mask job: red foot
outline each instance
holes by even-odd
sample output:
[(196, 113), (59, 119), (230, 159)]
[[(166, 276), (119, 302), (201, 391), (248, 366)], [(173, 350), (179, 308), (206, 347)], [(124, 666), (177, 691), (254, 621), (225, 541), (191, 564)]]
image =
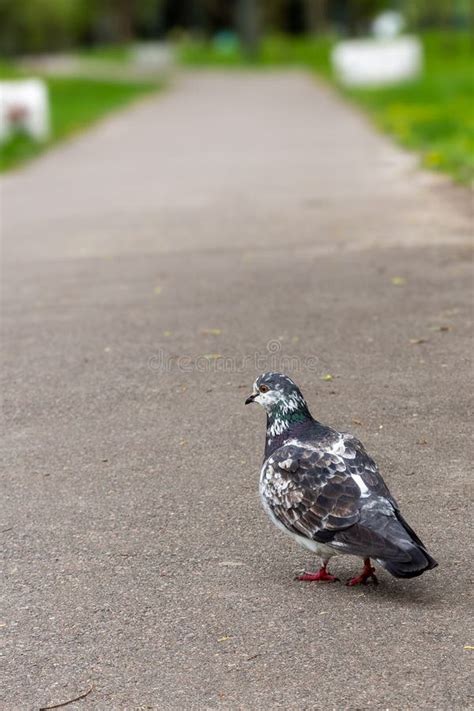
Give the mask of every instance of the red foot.
[(360, 575), (348, 580), (346, 585), (351, 586), (355, 586), (361, 584), (366, 584), (371, 578), (374, 585), (378, 585), (378, 580), (375, 574), (375, 568), (370, 565), (370, 559), (364, 559), (364, 567), (362, 572)]
[(333, 582), (340, 579), (328, 573), (324, 565), (317, 573), (311, 573), (305, 572), (301, 575), (294, 578), (300, 581), (310, 581)]

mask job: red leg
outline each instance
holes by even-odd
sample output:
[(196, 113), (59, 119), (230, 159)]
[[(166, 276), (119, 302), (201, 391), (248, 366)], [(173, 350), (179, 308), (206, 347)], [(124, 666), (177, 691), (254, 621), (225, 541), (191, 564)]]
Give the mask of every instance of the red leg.
[(322, 566), (319, 571), (315, 573), (311, 573), (305, 572), (301, 575), (298, 576), (294, 579), (302, 581), (311, 581), (332, 582), (340, 580), (336, 577), (331, 575), (327, 572), (327, 568), (328, 560), (324, 560)]
[(366, 584), (371, 578), (375, 586), (378, 584), (378, 580), (375, 574), (375, 569), (370, 562), (370, 558), (366, 558), (364, 561), (364, 567), (360, 575), (348, 580), (346, 584), (349, 586), (354, 586), (360, 584)]

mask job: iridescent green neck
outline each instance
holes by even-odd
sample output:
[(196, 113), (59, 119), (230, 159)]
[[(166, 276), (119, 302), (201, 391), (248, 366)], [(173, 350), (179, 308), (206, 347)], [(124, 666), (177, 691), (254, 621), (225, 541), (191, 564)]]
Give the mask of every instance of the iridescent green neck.
[(290, 402), (284, 401), (275, 405), (267, 415), (267, 436), (274, 437), (291, 428), (292, 425), (312, 418), (305, 401), (301, 398)]

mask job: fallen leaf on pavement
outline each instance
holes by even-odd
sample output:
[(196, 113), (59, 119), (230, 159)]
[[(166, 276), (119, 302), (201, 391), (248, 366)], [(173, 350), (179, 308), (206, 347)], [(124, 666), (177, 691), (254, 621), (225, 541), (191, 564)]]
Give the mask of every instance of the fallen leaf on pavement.
[(228, 567), (237, 567), (242, 566), (245, 564), (243, 562), (237, 561), (222, 561), (218, 564), (221, 566)]
[(202, 334), (205, 335), (211, 335), (216, 336), (221, 335), (222, 331), (218, 328), (207, 328), (202, 330)]

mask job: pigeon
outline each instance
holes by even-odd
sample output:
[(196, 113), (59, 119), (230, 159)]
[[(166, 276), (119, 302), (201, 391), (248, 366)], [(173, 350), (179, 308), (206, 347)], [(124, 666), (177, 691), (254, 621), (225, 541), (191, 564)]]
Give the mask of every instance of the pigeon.
[(362, 558), (364, 565), (361, 573), (347, 581), (348, 586), (378, 582), (371, 559), (397, 578), (412, 578), (438, 566), (420, 539), (406, 521), (373, 461), (357, 438), (350, 434), (338, 432), (314, 419), (298, 386), (287, 376), (281, 373), (267, 372), (258, 377), (245, 404), (256, 402), (263, 406), (267, 414), (267, 424), (264, 460), (260, 476), (260, 494), (264, 509), (277, 527), (289, 535), (299, 544), (321, 557), (322, 565), (318, 572), (304, 572), (296, 578), (303, 581), (333, 582), (338, 579), (327, 570), (330, 558), (339, 554), (348, 554)]

